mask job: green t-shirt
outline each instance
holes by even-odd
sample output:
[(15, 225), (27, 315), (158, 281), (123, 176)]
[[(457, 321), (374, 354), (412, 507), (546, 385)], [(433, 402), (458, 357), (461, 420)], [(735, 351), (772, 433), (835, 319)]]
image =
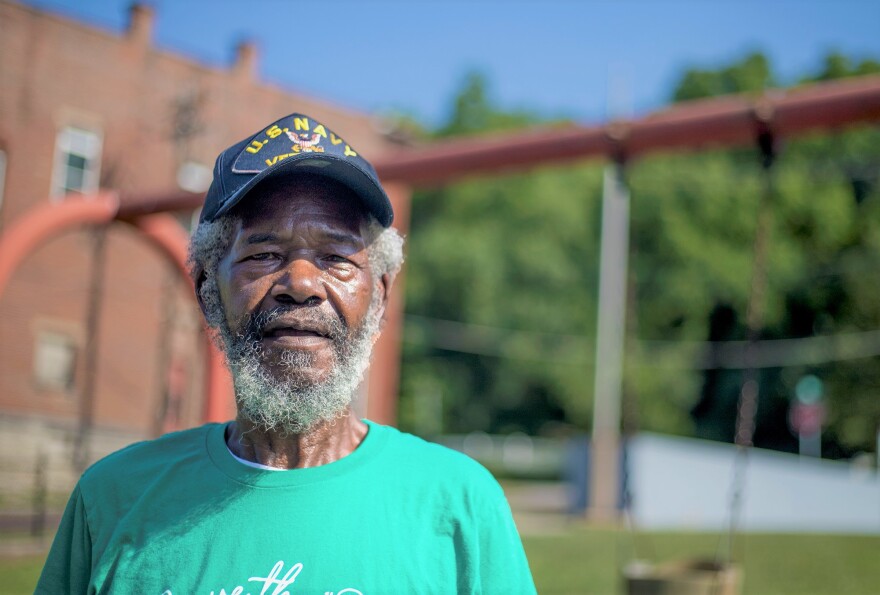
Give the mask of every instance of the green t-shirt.
[(71, 497), (39, 583), (37, 593), (112, 593), (156, 595), (283, 595), (358, 595), (434, 593), (535, 593), (532, 578), (510, 511), (499, 485), (484, 468), (464, 455), (369, 421), (367, 437), (353, 453), (330, 464), (312, 468), (278, 471), (256, 469), (236, 461), (225, 445), (223, 424), (211, 424), (126, 448), (96, 463), (84, 473)]

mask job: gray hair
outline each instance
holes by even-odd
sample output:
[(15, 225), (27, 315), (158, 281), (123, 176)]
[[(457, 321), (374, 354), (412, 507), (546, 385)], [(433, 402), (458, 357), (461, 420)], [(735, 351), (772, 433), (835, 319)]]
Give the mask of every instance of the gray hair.
[[(211, 222), (201, 222), (192, 234), (190, 241), (188, 261), (191, 276), (199, 290), (200, 297), (205, 305), (206, 319), (209, 326), (217, 328), (222, 327), (222, 308), (219, 303), (219, 293), (216, 283), (216, 274), (220, 262), (225, 256), (231, 244), (237, 220), (233, 215), (225, 215)], [(404, 260), (403, 250), (404, 238), (395, 228), (383, 228), (376, 218), (370, 214), (367, 234), (369, 263), (372, 274), (377, 279), (386, 274), (393, 279), (401, 268)], [(198, 281), (204, 276), (204, 281), (199, 288)]]

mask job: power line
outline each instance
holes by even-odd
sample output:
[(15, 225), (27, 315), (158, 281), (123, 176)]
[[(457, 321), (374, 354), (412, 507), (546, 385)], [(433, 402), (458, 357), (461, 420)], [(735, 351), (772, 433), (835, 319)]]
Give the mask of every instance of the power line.
[[(592, 336), (509, 329), (406, 314), (404, 341), (413, 345), (484, 356), (584, 366), (592, 366), (593, 356)], [(868, 331), (788, 339), (764, 340), (756, 342), (753, 354), (755, 365), (760, 368), (787, 367), (863, 359), (880, 356), (880, 329)], [(627, 355), (635, 360), (637, 366), (699, 370), (720, 369), (744, 369), (746, 362), (747, 341), (663, 341), (638, 339), (627, 342)]]

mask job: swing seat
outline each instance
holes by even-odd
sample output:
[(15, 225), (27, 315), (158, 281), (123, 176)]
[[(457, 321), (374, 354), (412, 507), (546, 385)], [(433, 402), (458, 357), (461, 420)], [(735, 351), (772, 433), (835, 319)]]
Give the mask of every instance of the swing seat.
[(740, 594), (741, 570), (736, 564), (722, 564), (708, 559), (694, 559), (665, 563), (656, 565), (639, 561), (632, 563), (623, 571), (627, 595), (736, 595)]

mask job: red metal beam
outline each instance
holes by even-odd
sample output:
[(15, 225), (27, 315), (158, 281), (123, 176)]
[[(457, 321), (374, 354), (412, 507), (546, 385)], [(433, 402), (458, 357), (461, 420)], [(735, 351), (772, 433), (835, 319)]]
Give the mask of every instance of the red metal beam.
[[(768, 126), (779, 136), (788, 137), (820, 129), (831, 129), (862, 122), (880, 121), (880, 76), (870, 76), (770, 92), (762, 96), (730, 96), (682, 103), (636, 120), (618, 121), (595, 127), (566, 126), (546, 127), (529, 131), (439, 142), (420, 148), (411, 148), (384, 155), (374, 162), (383, 182), (396, 182), (416, 186), (447, 182), (466, 175), (524, 168), (592, 157), (615, 158), (619, 156), (634, 157), (662, 151), (693, 150), (708, 146), (718, 147), (746, 145), (754, 142), (757, 128)], [(201, 206), (204, 194), (175, 191), (167, 194), (144, 196), (121, 196), (119, 218), (125, 220), (157, 212), (190, 210)]]
[(119, 210), (117, 218), (124, 221), (133, 221), (135, 218), (156, 213), (193, 210), (202, 206), (205, 197), (205, 193), (194, 193), (181, 190), (175, 190), (168, 193), (132, 196), (128, 195), (121, 196)]
[(629, 157), (662, 151), (696, 149), (708, 146), (734, 146), (754, 143), (757, 127), (769, 126), (778, 136), (788, 137), (818, 129), (829, 129), (860, 122), (880, 121), (880, 75), (813, 85), (784, 91), (773, 91), (760, 97), (732, 96), (683, 103), (637, 120), (613, 122), (601, 127), (551, 127), (524, 132), (437, 143), (421, 149), (411, 149), (384, 156), (375, 164), (382, 181), (400, 181), (417, 185), (444, 182), (466, 175), (542, 165), (547, 163), (602, 156), (610, 159), (622, 155)]

